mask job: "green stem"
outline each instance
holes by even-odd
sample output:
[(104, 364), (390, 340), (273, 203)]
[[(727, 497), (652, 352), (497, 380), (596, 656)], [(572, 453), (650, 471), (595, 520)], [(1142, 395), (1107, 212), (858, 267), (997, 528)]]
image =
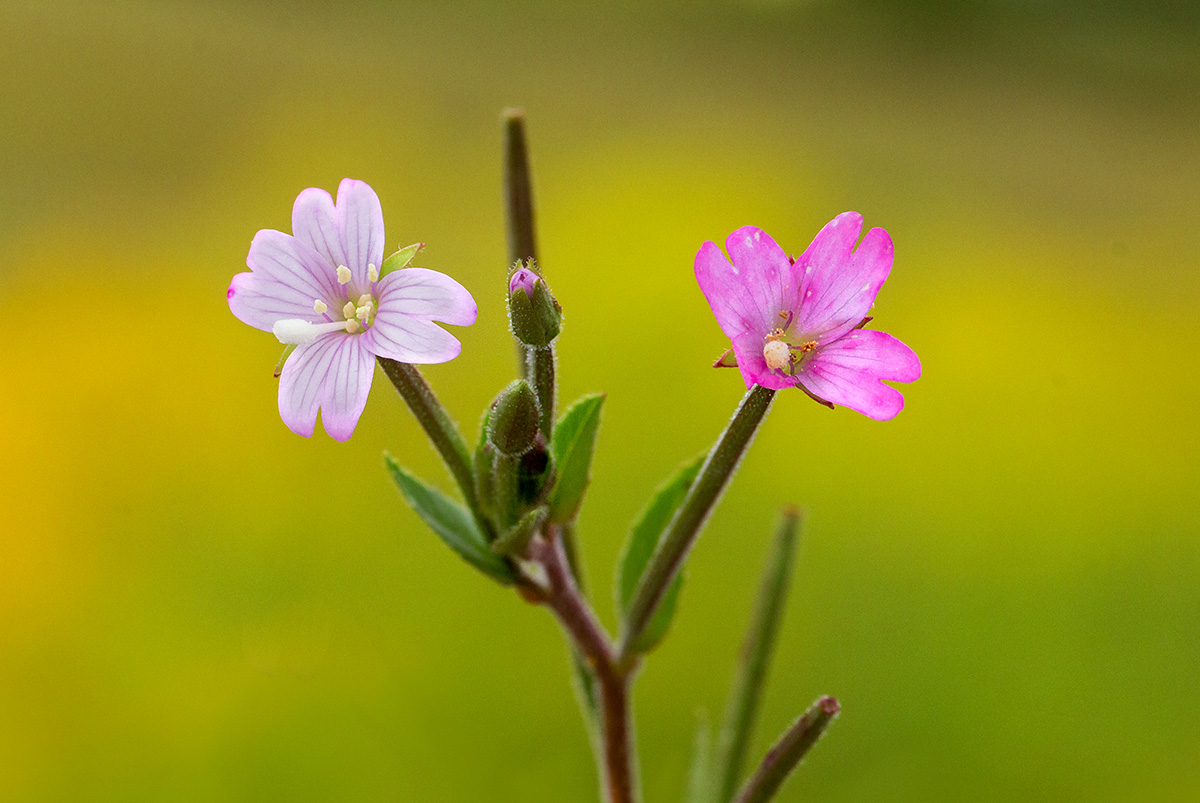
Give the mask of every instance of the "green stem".
[(379, 356), (379, 363), (437, 450), (460, 489), (466, 503), (485, 533), (491, 534), (491, 527), (480, 511), (477, 497), (470, 453), (459, 431), (416, 366)]
[(552, 435), (554, 416), (556, 373), (556, 362), (553, 344), (544, 349), (528, 348), (528, 368), (526, 375), (531, 381), (538, 399), (540, 414), (539, 427), (548, 444)]
[(735, 803), (766, 803), (772, 799), (782, 784), (816, 742), (839, 711), (838, 701), (831, 697), (822, 697), (809, 708), (783, 735), (769, 750), (757, 772), (740, 791)]
[(743, 645), (741, 655), (719, 740), (717, 763), (717, 780), (718, 802), (725, 803), (733, 798), (743, 767), (784, 608), (802, 516), (798, 509), (791, 507), (784, 510), (770, 553), (765, 563), (756, 605)]
[(741, 458), (769, 409), (776, 392), (755, 384), (745, 395), (730, 422), (710, 451), (697, 477), (663, 535), (643, 574), (631, 601), (622, 628), (619, 655), (620, 663), (628, 659), (671, 583), (677, 574), (708, 516), (737, 467)]

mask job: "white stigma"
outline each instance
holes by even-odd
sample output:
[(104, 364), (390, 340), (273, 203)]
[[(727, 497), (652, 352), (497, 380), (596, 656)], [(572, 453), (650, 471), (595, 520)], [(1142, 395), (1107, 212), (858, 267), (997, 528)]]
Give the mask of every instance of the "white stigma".
[(790, 366), (791, 357), (790, 350), (787, 344), (780, 340), (771, 340), (765, 344), (763, 351), (763, 355), (770, 370), (784, 370)]
[(345, 266), (338, 266), (337, 271), (337, 280), (340, 285), (345, 285), (350, 282), (352, 275), (350, 269)]
[(338, 331), (350, 331), (348, 322), (337, 322), (317, 324), (301, 319), (285, 319), (275, 322), (272, 331), (280, 342), (286, 345), (302, 345), (312, 342), (321, 334)]
[(374, 282), (378, 281), (379, 277), (379, 270), (373, 263), (368, 265), (367, 275), (370, 282)]
[(327, 304), (319, 299), (314, 300), (313, 309), (318, 314), (323, 314), (327, 312), (328, 308)]

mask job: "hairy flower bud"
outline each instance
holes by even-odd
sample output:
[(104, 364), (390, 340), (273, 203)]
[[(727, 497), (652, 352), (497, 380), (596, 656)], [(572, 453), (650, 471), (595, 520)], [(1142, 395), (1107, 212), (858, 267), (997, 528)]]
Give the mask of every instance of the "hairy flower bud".
[(530, 268), (519, 264), (509, 279), (509, 308), (511, 329), (515, 337), (527, 346), (542, 348), (549, 346), (561, 331), (561, 307), (550, 292), (544, 280)]
[(506, 387), (497, 398), (488, 420), (488, 440), (499, 454), (511, 457), (521, 456), (532, 447), (538, 432), (540, 411), (535, 393), (525, 380), (516, 380)]

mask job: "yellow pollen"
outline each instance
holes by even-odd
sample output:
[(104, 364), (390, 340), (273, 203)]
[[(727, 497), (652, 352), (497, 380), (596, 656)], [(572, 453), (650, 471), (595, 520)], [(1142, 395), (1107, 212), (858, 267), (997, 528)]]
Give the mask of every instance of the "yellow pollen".
[(349, 333), (357, 333), (361, 327), (358, 321), (353, 319), (347, 321), (345, 325), (345, 330)]
[(342, 309), (342, 314), (345, 319), (351, 319), (355, 317), (356, 311), (356, 306), (351, 302), (347, 302)]
[(326, 303), (318, 299), (314, 301), (313, 308), (316, 313), (323, 314), (329, 309)]
[(803, 354), (807, 354), (813, 351), (818, 345), (816, 341), (806, 341), (801, 345), (799, 350)]
[(789, 367), (791, 362), (791, 354), (788, 345), (784, 342), (780, 340), (771, 340), (764, 345), (763, 355), (770, 370), (783, 370)]
[(369, 294), (361, 294), (357, 301), (357, 306), (362, 306), (373, 302), (373, 297)]
[(337, 280), (340, 285), (345, 285), (349, 283), (352, 275), (350, 269), (345, 266), (338, 266), (337, 271)]
[(376, 282), (379, 278), (379, 270), (373, 263), (368, 265), (367, 275), (370, 282)]

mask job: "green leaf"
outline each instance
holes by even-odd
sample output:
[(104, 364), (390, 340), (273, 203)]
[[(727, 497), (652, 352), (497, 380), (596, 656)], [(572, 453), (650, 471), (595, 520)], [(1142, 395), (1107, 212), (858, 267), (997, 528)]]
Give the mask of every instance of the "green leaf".
[(517, 555), (524, 554), (526, 547), (533, 536), (541, 527), (545, 520), (547, 512), (546, 507), (542, 506), (534, 509), (525, 514), (514, 526), (500, 535), (491, 545), (491, 549), (498, 554)]
[(551, 495), (549, 519), (553, 522), (562, 524), (571, 521), (577, 512), (589, 482), (591, 461), (605, 394), (591, 394), (583, 397), (574, 403), (564, 414), (555, 427), (552, 442), (552, 447), (557, 469), (557, 479)]
[(712, 770), (712, 738), (707, 713), (702, 710), (697, 714), (697, 724), (685, 803), (722, 803), (713, 799)]
[[(697, 475), (706, 455), (702, 455), (679, 469), (673, 477), (660, 487), (632, 529), (619, 565), (616, 590), (618, 608), (623, 616), (627, 611), (639, 582), (662, 535)], [(679, 573), (667, 590), (658, 608), (633, 648), (635, 652), (643, 653), (652, 650), (668, 631), (682, 586), (683, 574)]]
[(385, 454), (385, 461), (393, 479), (410, 505), (443, 541), (469, 563), (503, 584), (512, 584), (516, 579), (511, 568), (505, 559), (491, 551), (474, 518), (465, 506), (447, 497), (436, 489), (426, 484), (403, 468), (392, 456)]

